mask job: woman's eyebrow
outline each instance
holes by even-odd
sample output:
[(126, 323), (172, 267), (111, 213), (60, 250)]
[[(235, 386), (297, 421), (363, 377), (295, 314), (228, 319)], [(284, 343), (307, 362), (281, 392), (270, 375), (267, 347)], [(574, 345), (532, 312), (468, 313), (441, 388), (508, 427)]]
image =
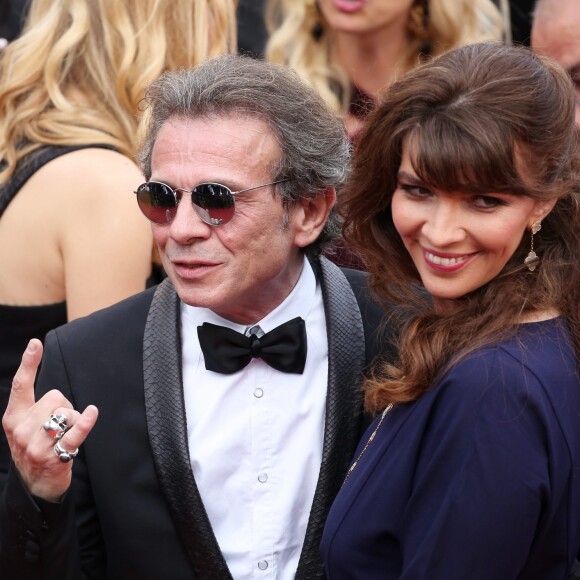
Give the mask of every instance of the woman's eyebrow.
[(414, 184), (422, 184), (424, 183), (417, 175), (411, 174), (403, 170), (399, 170), (397, 174), (397, 178), (398, 180), (402, 180), (413, 183)]

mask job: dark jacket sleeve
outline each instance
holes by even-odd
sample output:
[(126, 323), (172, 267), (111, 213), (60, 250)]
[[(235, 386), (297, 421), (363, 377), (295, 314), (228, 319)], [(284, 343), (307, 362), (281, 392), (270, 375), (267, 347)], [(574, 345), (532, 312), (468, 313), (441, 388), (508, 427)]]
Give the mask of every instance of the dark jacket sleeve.
[[(76, 580), (84, 577), (80, 574), (80, 556), (75, 519), (74, 497), (76, 490), (71, 488), (61, 503), (50, 503), (29, 495), (12, 463), (8, 477), (8, 482), (0, 502), (0, 577), (24, 580)], [(71, 396), (59, 351), (56, 334), (52, 332), (47, 335), (42, 365), (37, 384), (37, 399), (56, 385), (70, 401)], [(75, 460), (74, 469), (81, 469), (82, 449)], [(101, 562), (105, 556), (101, 553)]]
[[(0, 499), (0, 579), (21, 580), (57, 580), (102, 579), (106, 577), (107, 556), (88, 472), (85, 450), (87, 443), (79, 448), (79, 455), (74, 459), (72, 485), (61, 503), (52, 504), (30, 496), (12, 466), (4, 492)], [(35, 388), (37, 400), (53, 388), (59, 389), (75, 408), (85, 407), (88, 402), (78, 395), (87, 389), (92, 396), (88, 383), (95, 384), (98, 391), (102, 380), (97, 376), (99, 368), (99, 344), (104, 340), (111, 342), (120, 328), (130, 328), (134, 355), (142, 350), (143, 329), (155, 287), (113, 306), (86, 317), (74, 321), (48, 333), (45, 340), (43, 359)], [(127, 353), (126, 334), (120, 339)], [(76, 372), (71, 380), (72, 365)], [(115, 495), (112, 488), (111, 497)]]

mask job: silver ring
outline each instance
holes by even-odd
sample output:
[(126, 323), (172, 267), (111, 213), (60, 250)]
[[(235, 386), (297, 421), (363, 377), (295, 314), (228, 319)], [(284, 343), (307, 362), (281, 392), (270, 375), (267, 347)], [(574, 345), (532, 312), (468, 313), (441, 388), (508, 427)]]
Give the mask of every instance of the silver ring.
[(68, 429), (67, 417), (65, 415), (61, 415), (51, 414), (49, 418), (42, 426), (51, 438), (56, 439), (60, 439)]
[(78, 448), (73, 451), (69, 451), (64, 449), (61, 445), (60, 439), (54, 446), (54, 451), (58, 458), (64, 463), (68, 462), (73, 459), (77, 456), (79, 451)]

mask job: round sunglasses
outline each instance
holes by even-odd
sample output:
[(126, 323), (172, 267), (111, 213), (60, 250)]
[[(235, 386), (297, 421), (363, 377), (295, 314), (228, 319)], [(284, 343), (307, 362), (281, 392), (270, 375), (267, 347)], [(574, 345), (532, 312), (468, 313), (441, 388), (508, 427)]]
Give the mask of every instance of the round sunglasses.
[(218, 183), (201, 183), (191, 190), (179, 188), (173, 188), (161, 182), (149, 181), (139, 186), (135, 192), (139, 208), (146, 217), (151, 221), (158, 224), (165, 224), (171, 222), (176, 215), (178, 205), (184, 193), (189, 193), (194, 210), (203, 222), (212, 226), (224, 225), (231, 220), (235, 212), (235, 195), (260, 188), (278, 184), (290, 180), (288, 178), (234, 192), (226, 186)]

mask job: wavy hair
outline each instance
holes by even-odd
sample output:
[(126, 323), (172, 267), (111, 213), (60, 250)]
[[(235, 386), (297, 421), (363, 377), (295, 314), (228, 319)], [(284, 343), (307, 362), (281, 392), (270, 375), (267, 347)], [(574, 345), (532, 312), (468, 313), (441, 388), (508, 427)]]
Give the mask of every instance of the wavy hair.
[[(580, 359), (580, 130), (574, 124), (575, 96), (569, 76), (555, 61), (537, 56), (523, 47), (507, 47), (497, 43), (480, 43), (457, 49), (421, 65), (390, 86), (357, 142), (351, 177), (341, 194), (345, 237), (366, 262), (373, 291), (402, 317), (398, 364), (380, 366), (367, 384), (366, 405), (375, 412), (389, 404), (417, 400), (452, 363), (477, 349), (512, 335), (525, 314), (548, 309), (557, 310), (568, 324), (576, 354)], [(421, 279), (394, 226), (390, 208), (405, 142), (413, 142), (413, 166), (420, 179), (430, 188), (468, 193), (505, 192), (541, 200), (557, 200), (552, 211), (545, 217), (534, 247), (542, 262), (536, 272), (529, 272), (523, 263), (531, 243), (527, 232), (500, 274), (484, 286), (454, 301), (452, 312), (436, 313), (421, 283)]]
[[(333, 32), (314, 3), (300, 0), (268, 0), (266, 15), (267, 25), (270, 35), (266, 48), (266, 58), (272, 62), (285, 64), (293, 68), (320, 93), (333, 109), (344, 115), (348, 109), (351, 90), (349, 79), (339, 63), (333, 57)], [(431, 55), (436, 56), (448, 50), (468, 43), (505, 38), (508, 33), (507, 2), (500, 0), (504, 11), (504, 17), (491, 0), (429, 0), (429, 16), (428, 41), (431, 46)], [(414, 67), (420, 60), (421, 45), (426, 41), (413, 36), (404, 60), (400, 65), (400, 71), (404, 72)], [(312, 34), (316, 26), (320, 27), (320, 34)]]
[(108, 144), (130, 157), (136, 154), (139, 138), (139, 103), (148, 85), (165, 71), (192, 66), (212, 56), (235, 49), (235, 18), (233, 0), (33, 0), (22, 36), (3, 50), (0, 60), (0, 185), (11, 177), (19, 160), (31, 152), (45, 145), (82, 145), (94, 143)]

